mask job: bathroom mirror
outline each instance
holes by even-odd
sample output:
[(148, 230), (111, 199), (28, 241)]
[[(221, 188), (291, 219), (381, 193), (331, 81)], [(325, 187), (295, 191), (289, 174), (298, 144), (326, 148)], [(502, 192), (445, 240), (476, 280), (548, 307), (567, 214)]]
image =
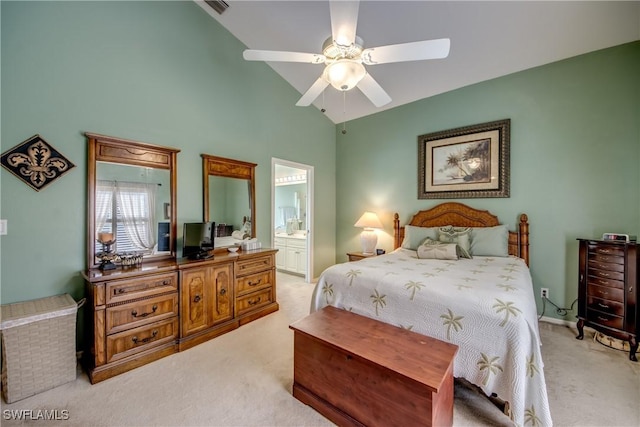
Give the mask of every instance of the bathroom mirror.
[(177, 176), (176, 167), (177, 153), (181, 150), (91, 133), (85, 133), (88, 144), (88, 197), (87, 264), (90, 269), (104, 263), (104, 253), (117, 254), (123, 261), (135, 258), (144, 261), (176, 258), (176, 203)]
[(256, 164), (237, 160), (202, 154), (203, 162), (203, 221), (214, 221), (216, 226), (214, 245), (217, 248), (232, 246), (240, 242), (244, 239), (256, 237), (255, 222), (256, 218), (254, 202), (255, 198), (255, 170)]

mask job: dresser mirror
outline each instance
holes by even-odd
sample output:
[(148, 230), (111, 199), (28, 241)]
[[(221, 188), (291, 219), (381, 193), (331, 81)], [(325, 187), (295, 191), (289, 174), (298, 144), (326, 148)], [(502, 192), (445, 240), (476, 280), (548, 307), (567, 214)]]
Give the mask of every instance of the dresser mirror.
[(256, 164), (237, 160), (202, 154), (203, 164), (203, 221), (208, 222), (215, 222), (215, 230), (214, 247), (219, 248), (232, 246), (240, 242), (244, 239), (255, 237), (255, 171)]
[(145, 143), (85, 132), (88, 143), (88, 201), (87, 262), (88, 268), (111, 269), (117, 261), (125, 265), (138, 265), (143, 261), (176, 258), (176, 199), (176, 161), (179, 150)]

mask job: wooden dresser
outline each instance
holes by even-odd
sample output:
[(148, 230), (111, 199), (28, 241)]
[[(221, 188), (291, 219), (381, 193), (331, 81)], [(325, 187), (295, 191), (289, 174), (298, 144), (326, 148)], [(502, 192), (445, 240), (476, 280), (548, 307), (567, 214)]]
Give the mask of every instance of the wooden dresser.
[(276, 249), (262, 249), (237, 254), (221, 253), (208, 260), (193, 261), (184, 259), (142, 264), (142, 267), (104, 271), (94, 269), (84, 272), (89, 308), (87, 325), (85, 329), (87, 348), (84, 355), (84, 361), (91, 382), (95, 383), (196, 345), (278, 310), (276, 297), (275, 262)]
[(640, 266), (637, 244), (611, 241), (579, 239), (579, 278), (578, 301), (578, 339), (583, 339), (585, 325), (610, 336), (628, 341), (630, 345), (629, 360), (637, 361), (636, 353), (640, 336), (640, 303), (637, 289)]

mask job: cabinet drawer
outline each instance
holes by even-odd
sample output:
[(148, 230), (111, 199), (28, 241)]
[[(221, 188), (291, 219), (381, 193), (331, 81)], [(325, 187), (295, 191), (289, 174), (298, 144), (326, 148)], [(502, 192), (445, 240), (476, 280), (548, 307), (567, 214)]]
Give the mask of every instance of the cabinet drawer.
[(624, 302), (624, 290), (619, 288), (615, 288), (599, 286), (589, 284), (587, 290), (587, 294), (589, 297), (593, 297), (605, 299), (612, 301)]
[(251, 275), (246, 277), (240, 278), (237, 279), (237, 295), (241, 296), (254, 291), (267, 287), (271, 287), (273, 284), (273, 270), (268, 270), (268, 271)]
[(287, 243), (287, 246), (291, 248), (302, 249), (306, 249), (306, 240), (300, 239), (289, 239)]
[(236, 309), (237, 315), (241, 315), (259, 308), (272, 302), (273, 298), (272, 288), (270, 286), (269, 288), (256, 292), (247, 295), (236, 299)]
[(608, 314), (618, 316), (624, 316), (624, 303), (619, 301), (612, 301), (591, 296), (587, 297), (587, 307), (590, 309), (599, 311)]
[(107, 364), (132, 355), (172, 341), (176, 341), (178, 334), (178, 321), (176, 317), (164, 320), (126, 331), (108, 336), (106, 340)]
[(613, 245), (599, 244), (590, 243), (588, 249), (589, 253), (613, 256), (624, 256), (624, 248)]
[(601, 270), (593, 268), (592, 269), (590, 264), (588, 271), (589, 275), (607, 279), (610, 279), (622, 281), (624, 280), (624, 273), (620, 272), (605, 270)]
[(589, 267), (599, 270), (610, 272), (619, 272), (624, 273), (625, 269), (624, 268), (624, 264), (613, 263), (611, 262), (602, 262), (590, 259), (589, 263)]
[(239, 260), (236, 265), (236, 276), (244, 276), (262, 271), (273, 268), (273, 255), (264, 255), (266, 256), (261, 256), (243, 260)]
[(141, 278), (124, 280), (118, 280), (106, 282), (106, 304), (110, 304), (127, 301), (133, 299), (141, 298), (177, 290), (177, 273), (162, 274), (147, 276)]
[(603, 263), (611, 263), (624, 265), (624, 260), (625, 260), (624, 256), (603, 255), (599, 254), (590, 254), (589, 257), (590, 261), (594, 262)]
[(589, 276), (588, 279), (588, 283), (591, 284), (608, 287), (621, 288), (621, 290), (624, 286), (624, 282), (623, 281), (601, 278), (602, 277)]
[(178, 314), (178, 293), (165, 295), (126, 304), (109, 307), (106, 310), (106, 333), (109, 334), (119, 332), (130, 328), (139, 326), (174, 316)]
[(616, 316), (603, 313), (594, 310), (588, 309), (587, 312), (587, 317), (590, 322), (596, 323), (600, 325), (619, 330), (623, 330), (623, 318)]

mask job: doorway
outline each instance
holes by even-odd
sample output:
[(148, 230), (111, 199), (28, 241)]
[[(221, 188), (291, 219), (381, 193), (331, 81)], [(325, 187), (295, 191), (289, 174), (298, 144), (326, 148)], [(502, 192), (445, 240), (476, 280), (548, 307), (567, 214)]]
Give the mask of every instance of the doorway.
[(282, 159), (272, 158), (272, 247), (278, 249), (276, 256), (276, 269), (285, 273), (303, 276), (306, 283), (311, 283), (313, 272), (313, 166), (298, 163)]

